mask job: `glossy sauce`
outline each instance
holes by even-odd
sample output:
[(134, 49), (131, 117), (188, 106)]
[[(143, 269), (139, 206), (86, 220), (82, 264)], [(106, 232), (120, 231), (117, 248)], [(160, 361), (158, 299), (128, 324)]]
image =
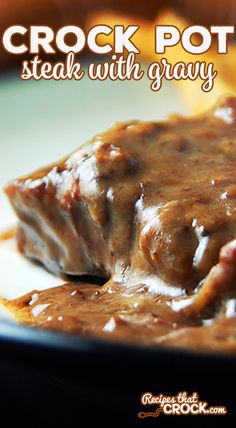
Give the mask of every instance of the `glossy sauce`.
[(128, 291), (124, 285), (109, 282), (102, 287), (90, 284), (70, 283), (43, 291), (33, 291), (22, 297), (12, 301), (3, 301), (7, 308), (14, 313), (17, 321), (23, 324), (40, 328), (75, 333), (114, 340), (141, 343), (147, 345), (171, 346), (210, 351), (236, 352), (236, 299), (225, 302), (217, 319), (201, 319), (184, 315), (181, 311), (172, 311), (173, 300), (163, 296), (151, 296), (143, 285)]
[(20, 220), (18, 232), (18, 244), (20, 251), (28, 257), (41, 262), (48, 269), (60, 275), (98, 275), (108, 280), (106, 284), (100, 287), (73, 283), (40, 292), (35, 291), (14, 301), (4, 303), (14, 312), (17, 319), (25, 324), (39, 327), (152, 344), (189, 347), (199, 349), (236, 351), (236, 180), (236, 99), (230, 98), (221, 102), (209, 113), (192, 119), (176, 116), (165, 122), (119, 124), (95, 138), (64, 160), (11, 183), (6, 190)]

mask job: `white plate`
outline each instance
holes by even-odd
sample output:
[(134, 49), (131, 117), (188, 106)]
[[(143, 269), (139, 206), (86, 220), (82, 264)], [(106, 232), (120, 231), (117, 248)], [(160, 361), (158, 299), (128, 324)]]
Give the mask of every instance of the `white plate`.
[[(73, 150), (96, 133), (104, 130), (114, 122), (133, 119), (152, 120), (162, 119), (172, 112), (186, 113), (184, 107), (172, 83), (165, 84), (160, 92), (155, 93), (150, 90), (149, 83), (146, 79), (138, 82), (93, 82), (86, 77), (81, 82), (71, 81), (22, 81), (15, 73), (9, 76), (5, 76), (0, 79), (0, 189), (10, 180), (56, 160)], [(62, 280), (52, 276), (41, 268), (32, 264), (10, 248), (0, 245), (0, 294), (10, 299), (35, 289), (41, 289), (60, 284)], [(4, 194), (0, 191), (0, 231), (15, 224), (16, 219)], [(0, 317), (6, 317), (5, 311), (1, 310)]]

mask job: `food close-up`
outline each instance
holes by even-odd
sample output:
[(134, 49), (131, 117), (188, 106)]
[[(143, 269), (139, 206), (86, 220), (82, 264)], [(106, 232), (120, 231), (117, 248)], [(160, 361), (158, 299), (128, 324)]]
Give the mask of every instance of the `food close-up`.
[[(31, 426), (42, 426), (44, 411), (57, 425), (65, 419), (70, 427), (78, 410), (80, 426), (94, 426), (95, 422), (144, 427), (156, 417), (169, 427), (167, 414), (185, 416), (220, 414), (223, 420), (236, 419), (226, 380), (235, 375), (236, 353), (236, 141), (235, 19), (236, 2), (232, 0), (217, 5), (212, 1), (151, 1), (145, 6), (143, 2), (125, 1), (40, 0), (36, 5), (26, 0), (12, 0), (1, 6), (0, 87), (1, 136), (0, 183), (0, 348), (2, 352), (0, 363), (1, 397), (8, 407), (13, 403), (17, 411), (11, 415), (18, 421), (23, 404), (27, 399), (30, 414), (34, 414), (42, 396), (40, 418)], [(178, 403), (172, 408), (165, 407), (165, 397), (173, 398), (166, 403)]]
[(236, 98), (229, 98), (222, 101), (206, 114), (193, 118), (174, 116), (168, 120), (160, 122), (147, 122), (135, 121), (117, 124), (106, 132), (95, 137), (68, 157), (33, 174), (14, 181), (6, 187), (6, 192), (19, 218), (19, 224), (16, 235), (19, 251), (29, 258), (39, 262), (55, 274), (72, 276), (87, 275), (96, 276), (108, 281), (102, 286), (92, 286), (73, 283), (40, 292), (36, 290), (16, 300), (3, 302), (15, 315), (18, 320), (29, 325), (52, 329), (98, 335), (153, 344), (180, 346), (236, 352), (236, 300), (235, 289), (236, 267), (236, 230), (235, 226), (236, 204), (236, 186), (234, 180), (235, 160)]

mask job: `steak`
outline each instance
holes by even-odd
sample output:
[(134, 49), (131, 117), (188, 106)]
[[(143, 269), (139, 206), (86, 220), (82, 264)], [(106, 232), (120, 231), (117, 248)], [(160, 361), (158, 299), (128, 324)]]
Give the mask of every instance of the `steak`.
[(232, 97), (220, 101), (211, 111), (198, 117), (190, 118), (175, 115), (161, 122), (147, 122), (135, 121), (117, 124), (105, 132), (96, 136), (63, 160), (22, 178), (15, 180), (6, 187), (6, 191), (19, 219), (17, 239), (19, 249), (26, 257), (40, 262), (50, 271), (62, 275), (95, 275), (122, 283), (128, 282), (132, 284), (141, 282), (162, 293), (176, 296), (196, 290), (218, 261), (220, 248), (236, 238), (236, 99)]

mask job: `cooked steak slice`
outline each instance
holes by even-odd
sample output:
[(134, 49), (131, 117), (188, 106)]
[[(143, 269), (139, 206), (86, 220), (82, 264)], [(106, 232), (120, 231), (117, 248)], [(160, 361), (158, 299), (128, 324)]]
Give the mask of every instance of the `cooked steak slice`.
[(212, 111), (195, 118), (174, 116), (165, 121), (148, 123), (136, 121), (116, 125), (104, 133), (96, 136), (72, 154), (61, 161), (30, 175), (14, 181), (7, 186), (6, 191), (19, 218), (18, 243), (20, 251), (28, 257), (44, 264), (51, 272), (75, 275), (90, 274), (125, 282), (129, 279), (130, 284), (140, 282), (168, 294), (177, 295), (193, 289), (207, 276), (211, 268), (217, 263), (221, 247), (236, 237), (236, 98), (229, 98), (220, 102)]

